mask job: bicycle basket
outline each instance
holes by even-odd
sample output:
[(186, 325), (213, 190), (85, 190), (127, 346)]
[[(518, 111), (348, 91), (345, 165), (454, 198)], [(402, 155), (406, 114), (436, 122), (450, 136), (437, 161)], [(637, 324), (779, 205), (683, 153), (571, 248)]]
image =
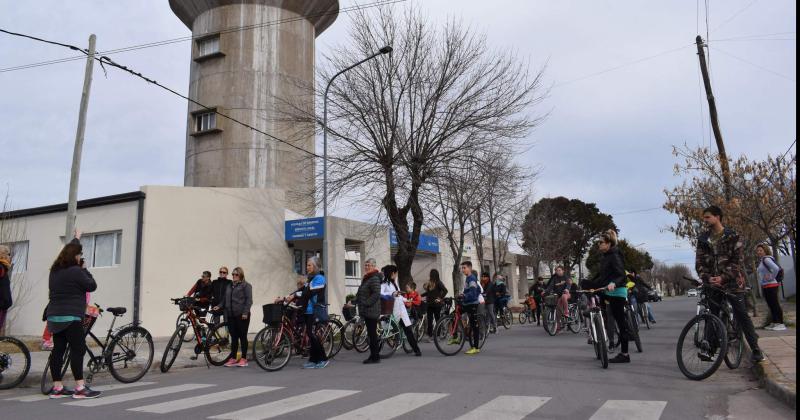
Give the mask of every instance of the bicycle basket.
[(281, 324), (284, 310), (284, 306), (281, 304), (267, 304), (262, 306), (263, 312), (263, 323), (272, 326), (278, 326)]
[(386, 300), (381, 300), (381, 315), (390, 315), (393, 313), (394, 303), (394, 298)]
[(343, 307), (342, 313), (345, 320), (348, 321), (352, 320), (356, 315), (356, 308), (354, 307)]
[(187, 297), (182, 299), (178, 301), (178, 305), (181, 311), (185, 312), (190, 310), (193, 306), (194, 302), (194, 299), (192, 298)]
[(544, 302), (546, 306), (556, 306), (558, 295), (554, 294), (552, 294), (544, 297)]

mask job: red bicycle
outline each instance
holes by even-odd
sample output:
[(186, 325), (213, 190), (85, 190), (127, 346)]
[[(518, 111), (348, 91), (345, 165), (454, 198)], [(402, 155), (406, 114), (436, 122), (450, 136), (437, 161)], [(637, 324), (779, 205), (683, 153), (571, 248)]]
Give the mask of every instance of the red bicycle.
[(192, 297), (170, 299), (184, 314), (178, 324), (175, 331), (169, 341), (163, 355), (160, 368), (161, 372), (166, 373), (171, 367), (175, 361), (189, 329), (193, 332), (196, 343), (194, 350), (195, 358), (201, 353), (205, 354), (206, 362), (216, 366), (221, 366), (228, 360), (231, 350), (231, 343), (227, 323), (209, 324), (205, 318), (198, 317), (196, 310), (196, 299)]
[[(278, 371), (287, 365), (294, 354), (307, 354), (310, 348), (310, 342), (304, 325), (295, 321), (300, 315), (299, 307), (286, 302), (280, 303), (263, 305), (265, 327), (257, 333), (253, 345), (253, 357), (259, 366), (266, 371)], [(330, 355), (334, 342), (334, 336), (331, 326), (327, 323), (317, 323), (314, 331), (323, 347), (325, 354)]]

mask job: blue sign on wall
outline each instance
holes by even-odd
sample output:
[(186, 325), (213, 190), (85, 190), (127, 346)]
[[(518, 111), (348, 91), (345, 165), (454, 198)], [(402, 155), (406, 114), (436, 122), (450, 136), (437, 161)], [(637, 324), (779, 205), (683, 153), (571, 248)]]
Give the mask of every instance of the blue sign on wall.
[[(417, 250), (427, 252), (438, 254), (439, 252), (439, 242), (437, 237), (432, 235), (420, 234), (419, 244)], [(390, 246), (395, 248), (398, 244), (396, 233), (392, 230), (390, 230)]]
[(324, 218), (320, 217), (318, 218), (314, 218), (295, 220), (285, 221), (285, 241), (316, 239), (322, 239), (324, 236)]

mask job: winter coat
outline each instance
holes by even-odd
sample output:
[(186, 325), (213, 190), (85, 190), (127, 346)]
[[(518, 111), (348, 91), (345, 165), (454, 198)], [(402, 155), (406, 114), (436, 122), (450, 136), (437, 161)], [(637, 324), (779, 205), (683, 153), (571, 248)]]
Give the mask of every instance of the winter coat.
[(243, 281), (238, 283), (232, 282), (226, 287), (221, 310), (222, 309), (225, 315), (226, 319), (236, 318), (246, 314), (250, 314), (251, 308), (253, 303), (252, 292), (252, 284)]
[(10, 264), (7, 266), (4, 262), (0, 261), (0, 311), (4, 311), (9, 309), (13, 304), (10, 281)]
[(435, 287), (428, 289), (429, 285), (429, 282), (426, 282), (424, 286), (425, 291), (420, 295), (426, 298), (426, 302), (430, 305), (437, 306), (443, 304), (435, 302), (438, 299), (444, 299), (449, 292), (441, 281), (437, 281)]
[(727, 227), (715, 243), (710, 232), (703, 233), (698, 239), (696, 254), (696, 270), (701, 280), (708, 282), (711, 277), (721, 277), (723, 287), (731, 291), (744, 291), (746, 285), (744, 273), (742, 268), (744, 259), (744, 245), (737, 232)]
[(361, 316), (367, 319), (372, 319), (376, 320), (380, 318), (381, 311), (381, 307), (380, 303), (382, 274), (378, 270), (365, 274), (357, 292), (354, 303), (358, 305), (360, 317)]
[(624, 259), (617, 246), (610, 248), (607, 252), (603, 254), (600, 262), (599, 269), (597, 273), (592, 280), (588, 282), (591, 288), (606, 288), (609, 284), (614, 283), (616, 288), (614, 292), (606, 292), (606, 295), (610, 296), (627, 297), (627, 286), (626, 288), (627, 279), (624, 267)]
[(70, 316), (82, 319), (86, 312), (86, 292), (93, 292), (97, 289), (97, 285), (90, 272), (76, 265), (66, 268), (58, 269), (50, 272), (49, 279), (49, 303), (46, 310), (46, 317), (61, 316)]

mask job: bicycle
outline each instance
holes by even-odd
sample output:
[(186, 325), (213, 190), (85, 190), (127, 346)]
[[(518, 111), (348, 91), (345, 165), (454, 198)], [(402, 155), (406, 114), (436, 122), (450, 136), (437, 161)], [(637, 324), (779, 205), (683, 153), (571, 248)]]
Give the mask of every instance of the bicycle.
[[(295, 322), (300, 308), (290, 303), (281, 303), (263, 305), (264, 320), (265, 327), (257, 333), (253, 343), (253, 357), (259, 366), (266, 371), (272, 372), (280, 370), (288, 364), (294, 354), (307, 354), (310, 347), (309, 338), (303, 325)], [(317, 323), (314, 332), (322, 344), (326, 355), (330, 354), (333, 346), (333, 336), (331, 327), (326, 323)]]
[[(686, 377), (692, 380), (702, 380), (708, 378), (719, 368), (723, 360), (730, 369), (738, 368), (741, 363), (744, 347), (744, 341), (743, 332), (736, 321), (728, 298), (736, 296), (720, 288), (707, 284), (700, 284), (700, 294), (697, 306), (697, 315), (686, 324), (679, 337), (676, 352), (677, 360), (679, 368)], [(687, 279), (698, 283), (695, 279)]]
[(587, 296), (588, 328), (588, 334), (589, 342), (593, 345), (596, 357), (601, 363), (602, 368), (606, 369), (609, 363), (608, 358), (608, 352), (609, 344), (608, 337), (602, 310), (599, 304), (599, 298), (597, 295), (606, 289), (593, 289), (589, 290), (579, 290), (576, 292)]
[(637, 350), (640, 354), (643, 350), (641, 340), (639, 334), (639, 325), (637, 312), (633, 309), (629, 301), (625, 304), (625, 313), (626, 321), (628, 329), (628, 333), (630, 334), (629, 341), (634, 341)]
[(329, 314), (329, 322), (331, 330), (333, 337), (333, 343), (330, 354), (328, 354), (327, 358), (332, 358), (336, 356), (341, 350), (345, 345), (345, 332), (344, 325), (341, 321), (339, 315), (333, 314)]
[(426, 335), (427, 319), (427, 303), (423, 302), (422, 304), (418, 306), (412, 307), (411, 314), (413, 322), (412, 327), (417, 342), (420, 342), (422, 338)]
[[(456, 354), (462, 350), (465, 342), (471, 333), (468, 317), (468, 314), (463, 314), (463, 298), (456, 299), (455, 312), (439, 320), (434, 329), (434, 343), (438, 351), (446, 356), (451, 356)], [(484, 346), (488, 333), (488, 325), (484, 315), (479, 313), (478, 315), (479, 341), (479, 349)]]
[(518, 318), (519, 323), (522, 325), (535, 322), (535, 316), (534, 311), (535, 301), (532, 305), (529, 300), (526, 300), (520, 303), (524, 305), (523, 311), (519, 313)]
[(170, 299), (185, 315), (188, 321), (179, 323), (169, 341), (162, 357), (160, 369), (162, 373), (167, 373), (174, 363), (179, 353), (188, 331), (193, 332), (196, 343), (194, 348), (195, 360), (200, 353), (204, 354), (207, 365), (222, 366), (231, 355), (231, 342), (227, 323), (209, 324), (206, 319), (198, 317), (195, 311), (195, 297), (183, 297)]
[(394, 316), (394, 314), (382, 315), (378, 323), (378, 335), (380, 340), (379, 349), (380, 358), (385, 359), (391, 357), (401, 345), (407, 355), (413, 351), (405, 335), (404, 329), (400, 326), (400, 320)]
[(513, 322), (513, 315), (508, 307), (507, 302), (507, 298), (498, 298), (496, 302), (497, 302), (497, 309), (495, 313), (496, 318), (498, 323), (502, 325), (506, 329), (510, 329)]
[(645, 325), (648, 330), (652, 328), (649, 319), (648, 310), (645, 303), (641, 302), (637, 302), (637, 310), (636, 312), (641, 320), (641, 322)]
[(29, 350), (23, 342), (13, 337), (7, 336), (0, 336), (0, 390), (10, 389), (17, 386), (24, 381), (28, 374), (31, 366), (31, 358)]
[(543, 317), (544, 317), (543, 326), (546, 332), (551, 336), (555, 336), (561, 328), (559, 324), (561, 320), (561, 317), (557, 308), (558, 294), (550, 294), (543, 297), (544, 306)]
[[(136, 322), (119, 327), (115, 331), (114, 326), (118, 318), (128, 311), (123, 307), (112, 307), (105, 310), (114, 316), (103, 342), (91, 331), (98, 317), (89, 316), (84, 319), (84, 333), (102, 350), (97, 355), (87, 346), (88, 361), (87, 365), (89, 372), (85, 379), (87, 385), (91, 383), (95, 374), (107, 369), (116, 380), (123, 383), (132, 383), (141, 379), (147, 372), (152, 364), (154, 349), (152, 337), (150, 333)], [(49, 394), (52, 390), (53, 385), (50, 373), (50, 359), (45, 366), (40, 385), (40, 391), (45, 395)], [(69, 347), (64, 354), (61, 376), (63, 377), (69, 367)], [(104, 311), (95, 304), (100, 317)]]

